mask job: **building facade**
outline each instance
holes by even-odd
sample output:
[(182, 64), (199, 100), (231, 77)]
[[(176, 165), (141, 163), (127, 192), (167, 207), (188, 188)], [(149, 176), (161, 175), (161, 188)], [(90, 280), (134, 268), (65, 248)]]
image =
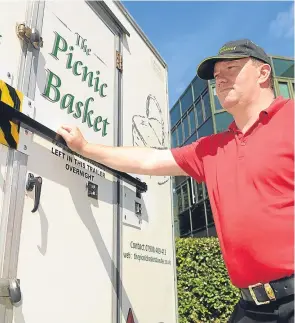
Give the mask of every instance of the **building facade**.
[[(216, 95), (214, 81), (205, 81), (200, 79), (196, 76), (191, 82), (170, 111), (171, 129), (171, 147), (178, 147), (187, 145), (204, 136), (221, 132), (227, 129), (229, 125), (233, 120), (232, 116), (223, 110)], [(186, 237), (190, 236), (203, 237), (216, 236), (216, 232), (209, 200), (207, 192), (206, 185), (198, 183), (190, 177), (183, 176), (173, 177), (173, 198), (175, 233), (176, 237)], [(276, 97), (280, 95), (287, 98), (294, 98), (294, 60), (284, 57), (270, 56), (274, 75), (274, 88)]]

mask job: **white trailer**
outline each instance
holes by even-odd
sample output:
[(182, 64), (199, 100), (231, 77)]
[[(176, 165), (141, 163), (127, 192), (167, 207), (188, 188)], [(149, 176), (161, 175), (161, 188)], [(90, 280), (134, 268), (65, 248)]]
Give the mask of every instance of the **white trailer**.
[(172, 212), (171, 181), (169, 177), (153, 177), (121, 173), (73, 153), (55, 132), (64, 123), (78, 126), (88, 141), (113, 146), (145, 146), (160, 149), (169, 148), (169, 115), (167, 85), (167, 66), (155, 49), (120, 2), (85, 1), (0, 1), (0, 243), (0, 323), (178, 323), (173, 219)]

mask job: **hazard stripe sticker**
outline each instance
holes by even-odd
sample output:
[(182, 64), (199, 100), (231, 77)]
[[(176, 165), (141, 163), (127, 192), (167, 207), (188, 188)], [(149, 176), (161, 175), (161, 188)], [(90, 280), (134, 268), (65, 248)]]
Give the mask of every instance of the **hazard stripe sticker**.
[[(19, 141), (19, 125), (12, 122), (4, 119), (0, 117), (0, 144), (16, 149), (17, 149)], [(8, 105), (12, 108), (16, 109), (22, 113), (23, 97), (24, 99), (23, 93), (15, 89), (3, 81), (0, 80), (0, 100)]]

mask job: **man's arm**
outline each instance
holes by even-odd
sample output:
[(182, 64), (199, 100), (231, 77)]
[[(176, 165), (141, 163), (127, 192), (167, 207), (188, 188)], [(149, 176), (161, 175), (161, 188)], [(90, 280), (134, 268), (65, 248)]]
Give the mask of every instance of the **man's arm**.
[(89, 143), (85, 140), (80, 131), (77, 127), (66, 126), (62, 126), (57, 132), (63, 137), (70, 149), (85, 157), (96, 161), (107, 166), (120, 171), (130, 173), (146, 175), (152, 175), (159, 176), (164, 175), (168, 176), (187, 175), (177, 164), (170, 150), (161, 150), (143, 147), (113, 147)]

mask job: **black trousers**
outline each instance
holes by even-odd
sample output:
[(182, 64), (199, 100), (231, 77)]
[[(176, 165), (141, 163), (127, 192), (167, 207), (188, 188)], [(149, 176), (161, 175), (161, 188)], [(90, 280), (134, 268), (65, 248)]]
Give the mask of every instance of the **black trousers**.
[(294, 323), (294, 295), (286, 298), (269, 304), (263, 305), (258, 306), (254, 303), (247, 302), (242, 299), (239, 301), (235, 307), (231, 317), (228, 323), (252, 323), (256, 322), (273, 323)]

